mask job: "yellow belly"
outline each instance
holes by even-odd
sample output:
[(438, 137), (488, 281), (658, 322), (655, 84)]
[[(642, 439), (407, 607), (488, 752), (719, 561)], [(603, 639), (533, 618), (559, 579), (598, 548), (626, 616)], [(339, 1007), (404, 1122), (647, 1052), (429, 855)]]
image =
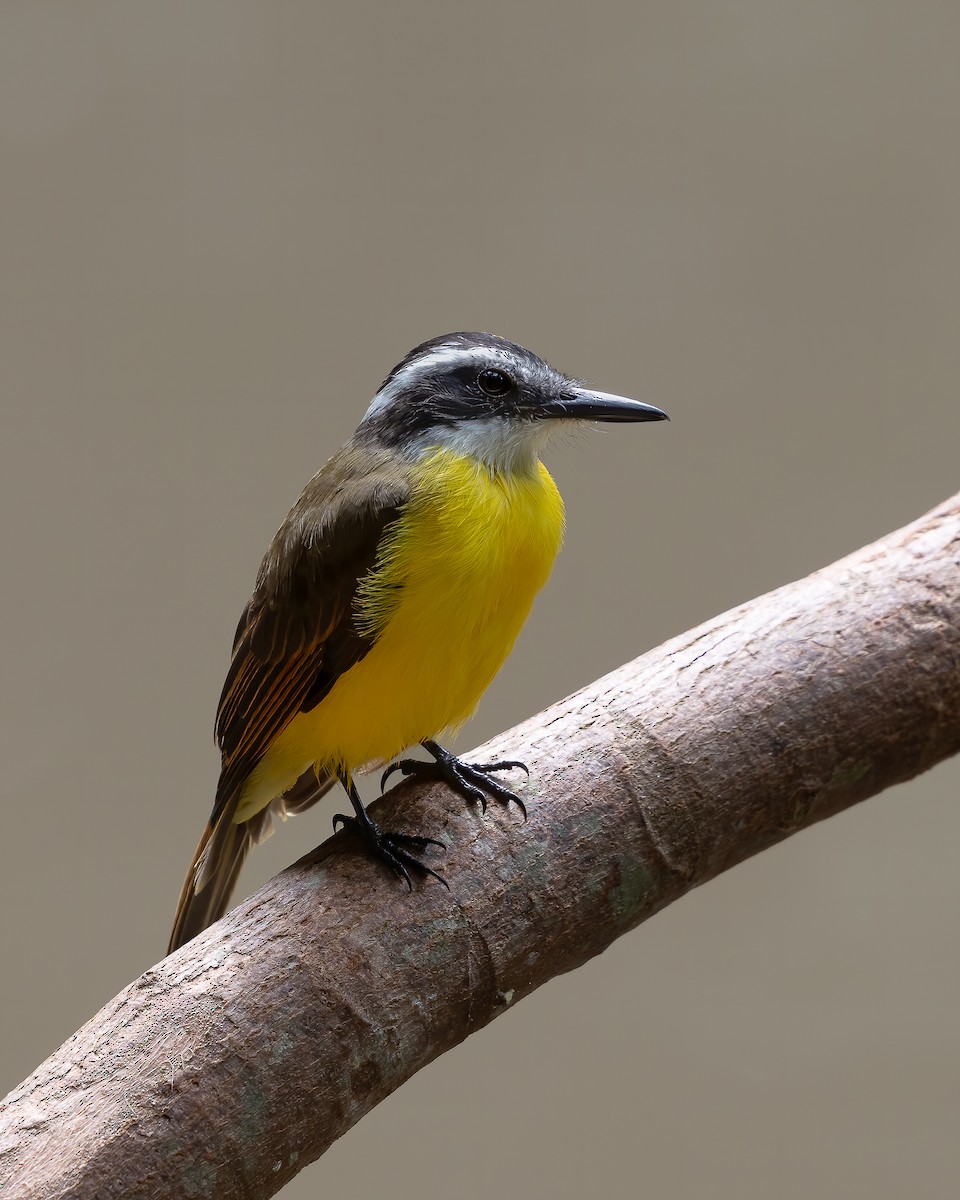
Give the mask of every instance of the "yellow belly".
[(299, 714), (279, 736), (249, 780), (234, 820), (245, 821), (286, 789), (313, 763), (319, 771), (356, 768), (391, 759), (410, 745), (461, 725), (471, 714), (510, 651), (536, 595), (548, 577), (563, 536), (563, 504), (553, 480), (542, 463), (536, 462), (530, 472), (492, 475), (475, 460), (440, 449), (418, 466), (418, 480), (406, 511), (384, 540), (375, 567), (358, 592), (363, 621), (377, 639), (365, 658), (345, 673), (312, 712)]

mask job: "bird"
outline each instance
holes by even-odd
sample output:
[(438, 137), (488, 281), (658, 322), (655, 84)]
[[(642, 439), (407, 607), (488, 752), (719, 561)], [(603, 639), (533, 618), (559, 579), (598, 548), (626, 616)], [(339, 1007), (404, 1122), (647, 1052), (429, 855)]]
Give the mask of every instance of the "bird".
[[(215, 723), (222, 764), (213, 807), (183, 884), (168, 949), (172, 953), (224, 914), (248, 851), (271, 832), (273, 819), (306, 810), (339, 781), (354, 812), (334, 816), (334, 828), (347, 827), (412, 890), (410, 872), (447, 881), (422, 860), (429, 847), (443, 847), (436, 838), (382, 830), (367, 812), (356, 789), (355, 774), (388, 764), (380, 788), (392, 772), (442, 780), (485, 811), (488, 798), (525, 809), (519, 796), (496, 777), (501, 771), (527, 768), (517, 761), (471, 764), (456, 757), (436, 740), (463, 725), (506, 659), (562, 544), (564, 503), (540, 455), (551, 433), (573, 423), (662, 421), (668, 414), (651, 404), (590, 389), (515, 342), (484, 332), (457, 332), (430, 339), (411, 350), (382, 382), (355, 432), (309, 482), (272, 539), (237, 628)], [(419, 743), (431, 759), (394, 758)]]

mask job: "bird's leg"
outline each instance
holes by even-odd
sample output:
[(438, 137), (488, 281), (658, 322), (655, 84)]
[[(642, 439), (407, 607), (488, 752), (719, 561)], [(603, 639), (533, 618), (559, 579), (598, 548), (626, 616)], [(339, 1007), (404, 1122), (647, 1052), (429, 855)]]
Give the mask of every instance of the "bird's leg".
[(443, 842), (428, 837), (383, 831), (370, 817), (363, 805), (351, 776), (346, 772), (340, 772), (338, 777), (348, 795), (356, 815), (350, 816), (338, 813), (333, 818), (334, 831), (340, 825), (353, 830), (361, 835), (374, 855), (386, 863), (395, 873), (403, 878), (412, 892), (412, 885), (409, 870), (414, 870), (435, 878), (449, 890), (449, 886), (443, 877), (408, 851), (413, 850), (421, 851), (430, 845), (445, 848)]
[(478, 764), (465, 763), (434, 741), (427, 739), (420, 743), (434, 758), (433, 762), (411, 759), (401, 759), (389, 766), (381, 777), (381, 791), (391, 773), (398, 771), (404, 776), (413, 776), (426, 779), (441, 779), (466, 799), (479, 804), (485, 814), (488, 795), (505, 804), (515, 802), (526, 820), (526, 807), (518, 795), (493, 777), (493, 772), (520, 769), (529, 777), (529, 771), (525, 763), (515, 760)]

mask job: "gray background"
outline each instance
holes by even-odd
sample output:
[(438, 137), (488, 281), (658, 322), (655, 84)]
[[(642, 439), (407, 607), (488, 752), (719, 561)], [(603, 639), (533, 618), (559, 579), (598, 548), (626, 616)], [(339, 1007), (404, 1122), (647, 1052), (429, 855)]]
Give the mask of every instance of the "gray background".
[[(960, 9), (950, 3), (613, 3), (569, 4), (7, 3), (0, 10), (2, 525), (2, 1034), (1, 1093), (162, 952), (181, 878), (211, 802), (217, 767), (210, 729), (235, 622), (270, 534), (306, 479), (351, 430), (384, 373), (418, 340), (459, 327), (498, 330), (603, 388), (663, 404), (673, 424), (594, 433), (557, 446), (549, 459), (569, 508), (568, 545), (517, 649), (459, 745), (466, 748), (700, 619), (803, 574), (914, 518), (957, 487), (960, 276)], [(959, 1162), (957, 764), (947, 765), (764, 855), (678, 904), (576, 974), (559, 979), (411, 1082), (307, 1170), (285, 1195), (574, 1196), (604, 1188), (670, 1197), (938, 1197), (953, 1194)], [(247, 891), (328, 834), (330, 806), (283, 827), (243, 875)]]

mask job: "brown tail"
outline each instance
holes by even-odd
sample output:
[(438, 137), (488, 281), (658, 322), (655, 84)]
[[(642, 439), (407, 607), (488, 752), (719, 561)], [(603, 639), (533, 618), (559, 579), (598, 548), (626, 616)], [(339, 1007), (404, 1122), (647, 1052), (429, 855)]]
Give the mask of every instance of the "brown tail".
[(266, 839), (272, 831), (274, 814), (281, 817), (300, 812), (317, 802), (333, 784), (334, 779), (326, 776), (319, 780), (311, 768), (287, 793), (277, 798), (248, 821), (238, 825), (231, 819), (236, 805), (228, 805), (213, 823), (207, 824), (193, 857), (181, 890), (167, 953), (171, 953), (201, 932), (226, 912), (243, 863), (252, 846)]
[(173, 952), (222, 916), (227, 908), (242, 865), (255, 840), (247, 826), (235, 824), (226, 814), (222, 814), (216, 824), (208, 823), (199, 842), (182, 887), (167, 953)]

